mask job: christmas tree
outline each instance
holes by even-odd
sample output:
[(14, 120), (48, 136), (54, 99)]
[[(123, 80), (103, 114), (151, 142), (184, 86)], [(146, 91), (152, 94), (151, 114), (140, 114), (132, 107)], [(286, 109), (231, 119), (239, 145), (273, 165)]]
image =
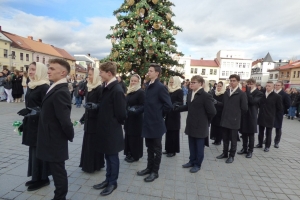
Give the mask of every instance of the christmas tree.
[(170, 6), (175, 6), (170, 0), (125, 0), (119, 9), (115, 10), (113, 14), (117, 17), (118, 22), (116, 25), (111, 27), (112, 34), (108, 34), (106, 38), (111, 40), (112, 44), (112, 48), (109, 56), (101, 61), (112, 61), (118, 63), (118, 72), (124, 80), (133, 73), (137, 73), (144, 79), (146, 74), (147, 74), (150, 63), (156, 63), (162, 66), (162, 71), (161, 80), (166, 80), (171, 76), (179, 76), (183, 78), (182, 67), (178, 62), (180, 56), (184, 55), (176, 49), (177, 45), (174, 36), (182, 29), (174, 24), (171, 17), (175, 16)]

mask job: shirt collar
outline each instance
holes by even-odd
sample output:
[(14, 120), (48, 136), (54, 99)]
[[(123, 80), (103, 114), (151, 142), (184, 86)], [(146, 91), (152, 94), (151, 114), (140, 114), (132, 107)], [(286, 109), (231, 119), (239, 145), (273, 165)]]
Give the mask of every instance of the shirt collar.
[(110, 81), (105, 84), (105, 87), (109, 86), (108, 85), (118, 79), (115, 78), (117, 77), (113, 77)]

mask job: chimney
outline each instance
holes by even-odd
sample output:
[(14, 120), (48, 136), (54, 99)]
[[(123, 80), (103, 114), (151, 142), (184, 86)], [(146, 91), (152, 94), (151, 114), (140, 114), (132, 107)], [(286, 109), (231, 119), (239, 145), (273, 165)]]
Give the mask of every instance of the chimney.
[(280, 59), (279, 62), (280, 63), (283, 61)]
[(90, 57), (90, 53), (88, 53), (89, 58)]
[(33, 37), (32, 36), (28, 36), (28, 39), (33, 40)]
[(39, 40), (37, 41), (42, 43), (42, 39), (37, 39)]
[(203, 58), (199, 59), (202, 60), (203, 60)]
[(1, 25), (0, 27), (0, 33), (2, 30)]

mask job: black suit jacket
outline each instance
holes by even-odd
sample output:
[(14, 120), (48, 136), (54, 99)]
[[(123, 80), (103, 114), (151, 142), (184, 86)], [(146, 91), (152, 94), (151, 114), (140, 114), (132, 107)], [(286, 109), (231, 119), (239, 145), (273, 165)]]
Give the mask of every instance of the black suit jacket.
[(282, 113), (282, 103), (281, 96), (275, 93), (276, 92), (271, 92), (268, 96), (268, 98), (267, 99), (265, 93), (260, 102), (258, 118), (258, 125), (265, 127), (272, 128), (273, 128), (275, 119), (276, 113)]
[(37, 144), (37, 157), (42, 160), (50, 162), (60, 162), (64, 161), (68, 159), (68, 140), (72, 141), (74, 136), (74, 132), (73, 125), (70, 118), (71, 110), (71, 99), (67, 83), (57, 85), (49, 91), (46, 95), (42, 103), (42, 105), (39, 122)]
[(290, 108), (291, 102), (290, 96), (285, 92), (282, 89), (278, 94), (281, 96), (282, 102), (283, 111), (281, 112), (277, 112), (276, 115), (274, 125), (275, 128), (282, 128), (283, 116), (284, 114), (288, 114), (288, 109)]

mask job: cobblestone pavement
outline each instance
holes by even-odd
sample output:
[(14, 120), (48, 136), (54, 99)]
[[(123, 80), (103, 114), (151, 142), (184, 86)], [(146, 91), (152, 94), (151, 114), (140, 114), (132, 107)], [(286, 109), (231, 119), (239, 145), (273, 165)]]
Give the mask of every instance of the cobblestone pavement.
[[(124, 199), (128, 200), (161, 199), (232, 199), (242, 200), (247, 199), (300, 199), (300, 160), (299, 156), (300, 150), (300, 123), (297, 119), (292, 121), (285, 118), (282, 139), (279, 150), (271, 147), (270, 152), (265, 153), (262, 149), (255, 149), (253, 159), (247, 159), (243, 156), (237, 154), (233, 164), (226, 164), (224, 160), (218, 160), (214, 158), (222, 152), (222, 146), (211, 146), (205, 149), (205, 157), (201, 170), (195, 174), (189, 173), (188, 169), (184, 169), (180, 166), (188, 161), (189, 154), (187, 138), (181, 130), (181, 152), (171, 159), (163, 156), (158, 179), (151, 183), (145, 183), (142, 177), (137, 176), (136, 171), (146, 168), (146, 148), (144, 148), (144, 157), (135, 163), (129, 164), (124, 161), (124, 155), (120, 154), (120, 171), (117, 190), (107, 197), (100, 197), (100, 191), (92, 189), (92, 185), (105, 180), (105, 169), (92, 174), (83, 173), (78, 166), (79, 164), (83, 134), (82, 127), (75, 127), (76, 132), (74, 142), (69, 144), (70, 159), (66, 163), (69, 185), (68, 199), (77, 200), (110, 199), (115, 200)], [(1, 123), (0, 134), (0, 199), (16, 199), (20, 200), (31, 199), (49, 199), (53, 198), (54, 185), (51, 177), (51, 184), (37, 191), (28, 192), (23, 184), (31, 178), (26, 177), (27, 171), (28, 147), (21, 144), (21, 137), (13, 131), (12, 122), (21, 118), (15, 113), (23, 107), (24, 103), (20, 104), (0, 102), (0, 119)], [(72, 119), (78, 120), (85, 109), (72, 107)], [(184, 128), (186, 115), (182, 113), (182, 127)], [(238, 142), (238, 150), (241, 150), (241, 142)]]

